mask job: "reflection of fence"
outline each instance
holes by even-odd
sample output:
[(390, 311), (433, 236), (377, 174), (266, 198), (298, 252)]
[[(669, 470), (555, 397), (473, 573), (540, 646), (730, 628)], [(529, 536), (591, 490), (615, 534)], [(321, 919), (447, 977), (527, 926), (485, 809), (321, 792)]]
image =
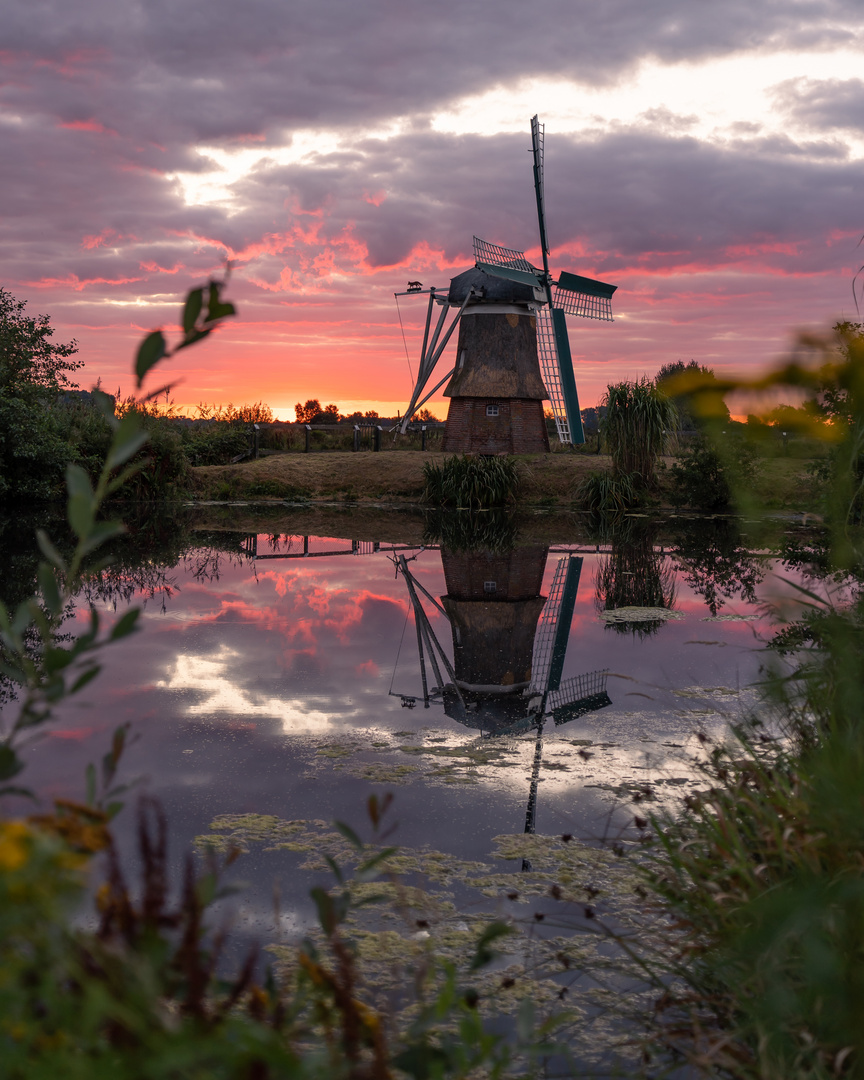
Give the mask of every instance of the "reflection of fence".
[[(259, 552), (259, 534), (250, 534), (241, 542), (241, 548), (245, 555), (255, 560), (296, 559), (351, 555), (369, 555), (382, 552), (418, 550), (417, 545), (386, 545), (383, 549), (379, 542), (352, 540), (341, 541), (348, 546), (342, 548), (326, 548), (322, 550), (310, 550), (310, 536), (285, 536), (269, 537), (270, 552)], [(278, 550), (283, 544), (285, 550)]]

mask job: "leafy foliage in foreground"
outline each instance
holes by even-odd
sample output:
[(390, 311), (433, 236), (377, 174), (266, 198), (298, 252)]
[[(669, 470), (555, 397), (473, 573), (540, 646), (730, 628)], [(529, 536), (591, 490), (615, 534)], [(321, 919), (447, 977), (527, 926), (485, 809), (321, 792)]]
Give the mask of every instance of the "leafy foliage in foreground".
[[(826, 494), (827, 527), (789, 553), (788, 566), (809, 573), (813, 588), (797, 585), (803, 615), (776, 635), (773, 646), (782, 658), (766, 683), (763, 713), (740, 723), (728, 745), (710, 745), (705, 767), (706, 791), (688, 801), (682, 817), (657, 816), (652, 820), (660, 846), (651, 881), (655, 894), (679, 920), (665, 957), (653, 956), (647, 967), (667, 982), (659, 1001), (655, 1045), (689, 1062), (697, 1075), (733, 1077), (737, 1080), (826, 1080), (834, 1076), (864, 1077), (864, 818), (861, 793), (864, 762), (864, 537), (857, 522), (864, 440), (864, 338), (843, 332), (839, 340), (802, 340), (801, 351), (824, 360), (820, 367), (803, 365), (801, 357), (745, 389), (792, 386), (817, 390), (828, 403), (843, 403), (824, 435), (834, 441), (831, 483)], [(720, 388), (690, 384), (692, 399), (710, 417), (719, 415), (718, 392), (742, 387), (731, 382)]]

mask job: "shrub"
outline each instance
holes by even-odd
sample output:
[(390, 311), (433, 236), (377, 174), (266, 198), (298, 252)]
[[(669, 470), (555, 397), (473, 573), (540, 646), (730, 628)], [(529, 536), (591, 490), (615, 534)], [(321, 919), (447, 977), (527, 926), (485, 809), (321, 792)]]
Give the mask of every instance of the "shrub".
[(183, 450), (191, 467), (228, 464), (237, 456), (250, 450), (251, 443), (249, 426), (231, 422), (215, 421), (208, 423), (198, 423), (181, 427), (180, 432)]
[(678, 453), (670, 471), (674, 502), (696, 509), (708, 511), (728, 509), (735, 502), (735, 492), (752, 482), (756, 474), (756, 452), (746, 441), (734, 435), (719, 437), (723, 441), (719, 450), (704, 434), (700, 434)]
[(515, 500), (519, 487), (519, 478), (516, 461), (511, 457), (494, 457), (471, 455), (454, 455), (438, 465), (428, 461), (423, 464), (424, 479), (423, 500), (433, 505), (454, 507), (462, 509), (483, 509), (502, 506)]

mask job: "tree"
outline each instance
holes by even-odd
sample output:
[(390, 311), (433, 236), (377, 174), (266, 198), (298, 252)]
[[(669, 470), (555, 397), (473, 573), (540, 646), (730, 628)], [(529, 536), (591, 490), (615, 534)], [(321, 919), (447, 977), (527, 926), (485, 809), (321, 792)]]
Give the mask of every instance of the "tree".
[[(689, 374), (707, 376), (711, 379), (715, 379), (715, 374), (712, 368), (699, 364), (692, 358), (687, 364), (680, 360), (665, 364), (658, 370), (654, 380), (655, 386), (673, 400), (678, 411), (678, 430), (686, 431), (697, 430), (699, 426), (690, 409), (686, 398), (680, 394), (670, 393), (667, 388), (672, 379)], [(726, 420), (730, 418), (728, 408), (726, 408)]]
[(319, 415), (322, 411), (319, 399), (308, 399), (304, 405), (298, 402), (295, 406), (295, 412), (296, 422), (301, 423), (310, 423), (315, 416)]
[(28, 316), (25, 312), (26, 302), (17, 300), (8, 290), (0, 288), (0, 389), (8, 393), (29, 386), (58, 390), (76, 387), (67, 375), (82, 366), (83, 362), (68, 359), (78, 352), (76, 340), (64, 344), (51, 342), (54, 332), (47, 315)]

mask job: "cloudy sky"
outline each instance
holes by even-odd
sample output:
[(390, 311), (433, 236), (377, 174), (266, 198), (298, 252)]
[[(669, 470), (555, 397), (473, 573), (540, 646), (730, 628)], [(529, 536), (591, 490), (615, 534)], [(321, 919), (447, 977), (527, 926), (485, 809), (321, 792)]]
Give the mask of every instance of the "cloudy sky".
[[(546, 187), (552, 265), (617, 283), (614, 324), (570, 320), (582, 404), (594, 404), (609, 381), (654, 372), (663, 361), (694, 358), (722, 370), (762, 365), (783, 348), (794, 329), (855, 316), (851, 279), (864, 257), (857, 245), (864, 228), (864, 11), (859, 0), (542, 0), (530, 6), (506, 0), (422, 4), (414, 0), (249, 0), (241, 6), (221, 0), (6, 0), (0, 46), (0, 122), (4, 260), (0, 284), (52, 318), (61, 339), (78, 338), (86, 365), (83, 382), (130, 389), (129, 360), (143, 331), (174, 323), (184, 290), (234, 260), (231, 289), (241, 317), (217, 337), (171, 363), (179, 403), (265, 400), (287, 419), (306, 397), (389, 413), (406, 404), (412, 381), (393, 294), (411, 278), (439, 286), (470, 264), (472, 234), (522, 249), (539, 261), (531, 175), (529, 121), (535, 111), (546, 124)], [(421, 302), (401, 300), (410, 364), (416, 372)]]

